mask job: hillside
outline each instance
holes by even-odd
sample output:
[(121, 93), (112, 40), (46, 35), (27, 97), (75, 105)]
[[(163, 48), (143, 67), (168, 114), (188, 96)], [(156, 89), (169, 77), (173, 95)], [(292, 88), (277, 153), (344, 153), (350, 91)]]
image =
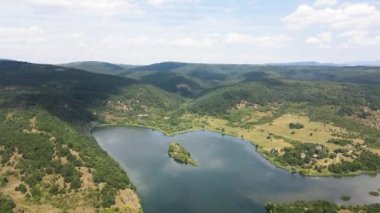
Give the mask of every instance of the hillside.
[(91, 72), (116, 75), (127, 77), (141, 81), (143, 83), (153, 85), (169, 92), (179, 94), (183, 96), (194, 98), (199, 97), (216, 88), (228, 86), (247, 81), (273, 81), (274, 78), (277, 82), (281, 79), (287, 80), (326, 82), (366, 84), (371, 84), (375, 85), (380, 83), (380, 73), (378, 67), (362, 66), (347, 66), (331, 64), (307, 63), (274, 64), (264, 65), (240, 65), (218, 64), (203, 64), (191, 63), (169, 62), (158, 63), (145, 66), (132, 66), (106, 63), (104, 62), (77, 62), (73, 63), (65, 64), (63, 66), (85, 70)]
[[(378, 67), (355, 66), (342, 66), (325, 64), (321, 65), (311, 65), (307, 63), (284, 65), (275, 64), (271, 65), (240, 65), (206, 64), (166, 62), (145, 66), (140, 66), (131, 68), (126, 71), (119, 74), (119, 75), (143, 81), (149, 84), (153, 84), (158, 87), (167, 91), (180, 93), (187, 96), (194, 97), (198, 97), (213, 89), (236, 84), (243, 81), (254, 81), (271, 80), (275, 79), (324, 82), (348, 83), (365, 84), (380, 84), (380, 73)], [(181, 85), (186, 87), (177, 87)]]
[(87, 134), (91, 122), (97, 122), (97, 117), (90, 108), (101, 107), (104, 99), (120, 92), (121, 89), (137, 83), (133, 80), (91, 73), (78, 70), (48, 65), (41, 65), (3, 60), (0, 64), (0, 114), (1, 118), (0, 127), (1, 168), (0, 173), (2, 182), (1, 191), (2, 196), (9, 196), (15, 204), (15, 208), (19, 211), (36, 212), (40, 210), (52, 212), (65, 211), (92, 211), (112, 207), (123, 209), (127, 208), (133, 212), (138, 212), (140, 208), (140, 203), (134, 191), (134, 187), (123, 170), (99, 147), (94, 139)]
[(95, 73), (106, 74), (116, 75), (120, 73), (124, 72), (129, 68), (134, 67), (131, 65), (125, 65), (108, 63), (104, 62), (92, 61), (84, 61), (80, 62), (75, 62), (64, 64), (60, 64), (60, 66), (71, 68), (79, 69), (82, 70)]
[(243, 65), (224, 65), (202, 64), (196, 64), (172, 62), (166, 62), (162, 63), (154, 64), (146, 66), (140, 66), (129, 69), (119, 75), (139, 80), (145, 83), (154, 85), (166, 91), (183, 95), (183, 96), (195, 98), (200, 96), (206, 92), (218, 87), (231, 84), (232, 83), (236, 83), (241, 79), (240, 75), (248, 71), (255, 71), (257, 66)]

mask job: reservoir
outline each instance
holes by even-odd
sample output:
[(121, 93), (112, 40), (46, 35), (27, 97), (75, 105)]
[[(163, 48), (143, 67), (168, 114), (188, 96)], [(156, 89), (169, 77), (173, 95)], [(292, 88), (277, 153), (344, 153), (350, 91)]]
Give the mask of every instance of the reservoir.
[[(376, 203), (380, 202), (380, 198), (368, 195), (369, 191), (376, 191), (380, 186), (380, 175), (374, 176), (365, 175), (341, 178), (303, 177), (297, 174), (293, 174), (275, 167), (255, 151), (255, 146), (248, 142), (231, 136), (223, 136), (217, 133), (204, 131), (197, 131), (181, 134), (171, 137), (166, 136), (161, 132), (143, 128), (117, 126), (115, 127), (103, 127), (95, 129), (92, 134), (103, 149), (121, 165), (137, 188), (137, 192), (142, 202), (144, 213), (163, 212), (182, 212), (265, 212), (264, 205), (268, 202), (282, 202), (300, 200), (311, 200), (322, 199), (346, 205), (355, 204)], [(197, 161), (198, 166), (182, 165), (169, 158), (167, 154), (169, 143), (174, 141), (178, 142), (190, 152), (193, 159)], [(348, 203), (340, 200), (341, 195), (347, 195), (352, 198)]]

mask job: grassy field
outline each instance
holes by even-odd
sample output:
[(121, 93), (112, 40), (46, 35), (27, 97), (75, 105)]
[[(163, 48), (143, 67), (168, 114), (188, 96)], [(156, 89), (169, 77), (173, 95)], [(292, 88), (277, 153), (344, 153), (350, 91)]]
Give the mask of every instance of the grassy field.
[[(257, 125), (250, 129), (227, 126), (228, 122), (222, 119), (210, 117), (207, 119), (208, 123), (206, 129), (232, 135), (249, 141), (258, 146), (258, 151), (263, 154), (270, 160), (277, 165), (283, 168), (290, 170), (292, 167), (282, 165), (277, 162), (274, 162), (274, 159), (264, 153), (270, 152), (272, 150), (277, 150), (281, 156), (283, 148), (291, 147), (296, 143), (301, 143), (310, 142), (326, 146), (330, 150), (335, 150), (343, 147), (331, 143), (327, 143), (328, 140), (333, 139), (344, 139), (340, 136), (346, 135), (347, 130), (335, 126), (331, 124), (326, 124), (319, 122), (312, 122), (306, 115), (285, 114), (272, 122), (260, 125)], [(330, 160), (329, 158), (317, 160), (317, 165), (327, 166), (333, 163), (338, 163), (344, 161), (352, 161), (352, 158), (342, 156)], [(304, 170), (305, 175), (322, 176), (332, 175), (326, 168), (320, 172), (316, 172), (313, 170)], [(296, 130), (289, 129), (289, 123), (293, 123), (297, 122), (301, 123), (306, 127)], [(357, 138), (348, 138), (354, 141), (354, 144), (362, 144), (364, 140)], [(374, 152), (378, 152), (378, 149), (370, 149)], [(352, 147), (353, 151), (356, 148)]]

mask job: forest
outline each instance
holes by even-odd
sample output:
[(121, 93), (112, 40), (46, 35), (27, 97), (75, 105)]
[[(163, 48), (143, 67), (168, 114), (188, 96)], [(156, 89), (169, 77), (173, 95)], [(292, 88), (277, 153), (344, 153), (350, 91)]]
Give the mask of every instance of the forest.
[(290, 203), (274, 204), (270, 203), (266, 204), (266, 211), (269, 213), (335, 213), (341, 210), (344, 211), (348, 211), (356, 213), (362, 212), (371, 213), (377, 213), (380, 207), (380, 204), (375, 204), (359, 206), (340, 206), (333, 203), (320, 200), (315, 201), (306, 202), (302, 201), (298, 201)]

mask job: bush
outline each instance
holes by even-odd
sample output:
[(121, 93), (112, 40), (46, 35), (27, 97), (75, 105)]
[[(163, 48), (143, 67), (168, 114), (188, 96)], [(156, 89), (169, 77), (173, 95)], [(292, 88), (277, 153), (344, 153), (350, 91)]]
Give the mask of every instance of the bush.
[(21, 184), (14, 189), (17, 191), (19, 191), (24, 194), (27, 192), (26, 186), (23, 184)]
[(80, 177), (75, 177), (71, 183), (70, 186), (70, 188), (75, 189), (77, 189), (81, 187), (81, 182), (79, 178)]
[(101, 191), (101, 197), (102, 207), (107, 208), (115, 204), (115, 200), (116, 192), (113, 188), (108, 185), (105, 185)]
[(352, 140), (340, 139), (331, 139), (327, 141), (327, 143), (331, 143), (342, 146), (348, 145), (352, 145), (353, 143), (353, 141)]
[(32, 197), (38, 200), (40, 198), (41, 194), (40, 190), (34, 186), (33, 186), (30, 191)]
[(369, 191), (369, 195), (373, 196), (378, 197), (380, 196), (380, 193), (375, 191), (371, 191), (370, 193)]
[(16, 206), (12, 199), (8, 197), (4, 197), (3, 195), (0, 195), (0, 212), (5, 213), (13, 213), (13, 210)]
[(1, 187), (2, 187), (6, 186), (8, 183), (8, 178), (6, 177), (2, 177), (0, 182), (2, 183), (0, 183)]
[(42, 180), (43, 174), (38, 170), (36, 170), (31, 173), (26, 175), (25, 180), (25, 184), (26, 182), (29, 186), (33, 187), (34, 186)]
[(351, 200), (351, 197), (346, 195), (344, 195), (339, 198), (343, 201), (347, 201)]
[(57, 195), (59, 192), (59, 188), (57, 184), (53, 184), (50, 189), (49, 192), (49, 193), (53, 195)]
[(292, 129), (300, 129), (304, 128), (304, 125), (300, 123), (289, 123), (289, 128)]

